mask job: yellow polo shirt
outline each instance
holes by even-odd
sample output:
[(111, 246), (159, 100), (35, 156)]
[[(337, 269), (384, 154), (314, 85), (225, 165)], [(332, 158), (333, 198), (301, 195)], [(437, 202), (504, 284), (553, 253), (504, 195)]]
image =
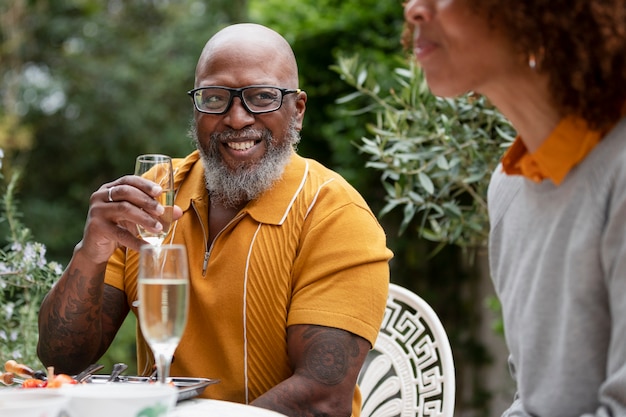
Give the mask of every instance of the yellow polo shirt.
[[(393, 256), (387, 247), (384, 231), (362, 197), (343, 178), (314, 161), (294, 154), (281, 179), (258, 199), (251, 202), (216, 237), (212, 247), (207, 247), (208, 197), (204, 184), (204, 170), (196, 151), (185, 159), (176, 161), (176, 204), (185, 211), (165, 240), (186, 245), (190, 267), (190, 304), (188, 324), (175, 355), (171, 376), (219, 378), (221, 383), (206, 388), (205, 397), (248, 403), (291, 375), (287, 354), (286, 333), (288, 325), (313, 324), (343, 329), (361, 336), (374, 345), (385, 309), (389, 278), (388, 260)], [(126, 292), (128, 304), (136, 315), (137, 310), (133, 303), (137, 298), (137, 252), (120, 249), (111, 258), (107, 266), (106, 283)], [(145, 374), (150, 372), (152, 361), (150, 350), (138, 332), (138, 369)], [(353, 404), (353, 416), (360, 415), (360, 392), (356, 388)], [(209, 258), (204, 269), (205, 254)]]

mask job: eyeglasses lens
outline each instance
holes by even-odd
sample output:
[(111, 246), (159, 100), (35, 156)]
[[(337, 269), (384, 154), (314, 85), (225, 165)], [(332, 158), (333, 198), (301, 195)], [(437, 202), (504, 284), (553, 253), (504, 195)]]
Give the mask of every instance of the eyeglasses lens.
[(224, 88), (208, 88), (197, 90), (194, 95), (194, 100), (199, 110), (211, 113), (221, 113), (227, 110), (231, 104), (232, 99), (236, 96), (243, 100), (247, 108), (253, 113), (258, 112), (262, 113), (274, 111), (281, 107), (282, 101), (282, 93), (279, 88), (269, 87), (249, 87), (238, 90), (231, 90)]

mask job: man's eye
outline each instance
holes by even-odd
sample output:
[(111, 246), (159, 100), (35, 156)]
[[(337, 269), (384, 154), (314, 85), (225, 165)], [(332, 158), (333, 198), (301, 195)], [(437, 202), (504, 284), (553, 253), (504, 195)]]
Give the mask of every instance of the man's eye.
[(263, 100), (274, 100), (277, 98), (275, 94), (268, 92), (262, 92), (257, 94), (258, 99)]
[(204, 103), (208, 104), (215, 103), (222, 103), (224, 100), (224, 98), (220, 96), (213, 95), (211, 96), (206, 96), (204, 99)]
[(228, 103), (228, 97), (222, 95), (218, 95), (212, 94), (214, 95), (205, 95), (203, 98), (202, 104), (205, 108), (214, 109), (220, 109)]
[(270, 91), (258, 91), (249, 97), (249, 101), (253, 104), (257, 106), (268, 106), (274, 103), (278, 100), (278, 96), (274, 92)]
[(275, 93), (271, 92), (261, 92), (256, 95), (256, 97), (257, 99), (263, 101), (274, 101), (277, 99), (277, 95)]

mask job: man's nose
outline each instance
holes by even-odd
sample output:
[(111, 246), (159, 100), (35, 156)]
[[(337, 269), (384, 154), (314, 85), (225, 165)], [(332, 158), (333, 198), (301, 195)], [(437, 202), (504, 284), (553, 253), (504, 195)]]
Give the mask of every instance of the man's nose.
[(244, 105), (242, 101), (239, 97), (234, 97), (233, 102), (230, 108), (226, 114), (224, 120), (225, 124), (237, 130), (247, 126), (252, 125), (255, 121), (255, 117), (252, 113), (248, 112)]

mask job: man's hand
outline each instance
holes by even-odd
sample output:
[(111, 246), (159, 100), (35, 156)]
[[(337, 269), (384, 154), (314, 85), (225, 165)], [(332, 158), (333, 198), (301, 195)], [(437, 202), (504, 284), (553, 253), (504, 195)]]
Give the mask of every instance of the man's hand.
[[(154, 199), (163, 191), (159, 185), (135, 175), (127, 175), (104, 185), (91, 195), (89, 210), (82, 240), (77, 248), (95, 263), (106, 262), (118, 246), (122, 246), (137, 250), (146, 242), (138, 237), (137, 225), (141, 225), (149, 231), (158, 233), (163, 227), (157, 218), (164, 213), (164, 208)], [(174, 205), (173, 220), (176, 220), (182, 216), (182, 210)]]

